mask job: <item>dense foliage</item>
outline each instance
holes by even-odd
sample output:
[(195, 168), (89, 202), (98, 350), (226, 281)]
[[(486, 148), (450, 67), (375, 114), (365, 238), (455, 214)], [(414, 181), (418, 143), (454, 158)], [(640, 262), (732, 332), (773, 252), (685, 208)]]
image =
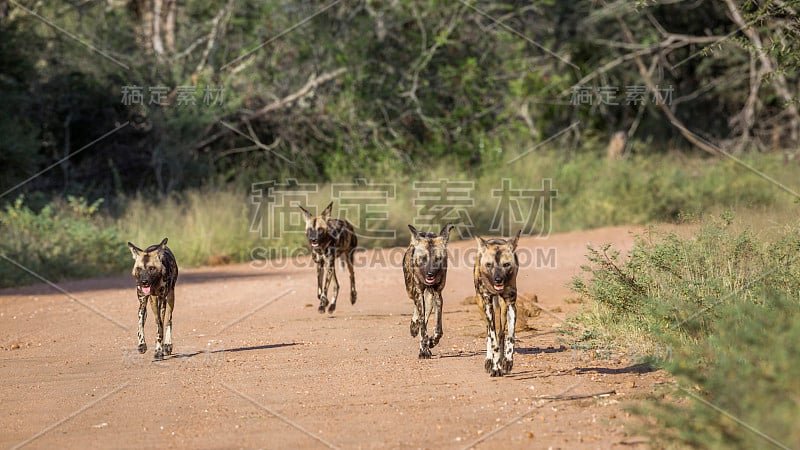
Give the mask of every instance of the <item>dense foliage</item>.
[(800, 312), (800, 231), (797, 224), (766, 233), (746, 227), (733, 228), (733, 215), (727, 213), (719, 220), (706, 221), (691, 238), (672, 233), (649, 232), (639, 237), (629, 256), (624, 257), (608, 246), (589, 249), (589, 263), (585, 268), (588, 277), (574, 279), (574, 289), (597, 307), (573, 322), (573, 332), (583, 327), (582, 345), (606, 346), (612, 343), (626, 347), (643, 335), (653, 357), (651, 363), (663, 367), (675, 376), (675, 384), (646, 404), (637, 407), (637, 411), (658, 420), (660, 426), (647, 429), (661, 447), (666, 444), (702, 448), (763, 448), (771, 446), (794, 448), (800, 443), (797, 426), (800, 365), (797, 360)]
[[(627, 133), (637, 152), (648, 153), (686, 146), (679, 125), (727, 150), (797, 148), (800, 122), (796, 106), (798, 1), (607, 2), (550, 0), (540, 2), (411, 0), (307, 1), (114, 0), (106, 2), (12, 2), (0, 16), (0, 87), (5, 95), (0, 110), (0, 191), (6, 192), (27, 177), (81, 150), (14, 192), (74, 194), (110, 198), (143, 190), (162, 194), (186, 188), (292, 177), (320, 181), (379, 175), (398, 166), (407, 174), (441, 160), (475, 174), (557, 134), (557, 144), (573, 153), (599, 148), (615, 130)], [(656, 93), (663, 94), (663, 106), (653, 101)], [(1, 201), (13, 201), (14, 195), (4, 195)]]

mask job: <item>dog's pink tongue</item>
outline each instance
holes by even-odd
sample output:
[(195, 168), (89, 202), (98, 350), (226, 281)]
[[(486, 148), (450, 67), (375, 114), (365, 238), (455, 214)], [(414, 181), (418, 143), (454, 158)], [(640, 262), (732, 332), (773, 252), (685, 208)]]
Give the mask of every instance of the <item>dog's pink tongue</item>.
[(149, 295), (151, 290), (151, 287), (149, 286), (142, 286), (142, 291), (145, 295)]

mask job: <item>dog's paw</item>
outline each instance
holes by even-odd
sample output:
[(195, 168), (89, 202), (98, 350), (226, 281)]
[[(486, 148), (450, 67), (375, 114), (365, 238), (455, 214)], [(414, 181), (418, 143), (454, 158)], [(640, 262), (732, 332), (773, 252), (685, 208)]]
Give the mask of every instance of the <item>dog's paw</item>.
[(318, 312), (322, 314), (323, 312), (324, 314), (329, 303), (328, 299), (324, 296), (320, 296), (320, 304), (318, 308)]
[(418, 358), (421, 359), (431, 359), (432, 355), (431, 351), (428, 347), (424, 349), (420, 349)]
[(351, 304), (355, 304), (357, 299), (357, 295), (355, 291), (351, 292), (350, 300)]
[(492, 370), (491, 368), (490, 375), (492, 377), (502, 377), (503, 375), (503, 374), (502, 370), (493, 368)]
[(154, 360), (158, 361), (163, 360), (164, 354), (163, 350), (157, 350), (154, 355)]
[(486, 360), (485, 358), (485, 365), (484, 363), (485, 370), (487, 373), (491, 373), (492, 367), (492, 360), (487, 358)]
[(336, 305), (335, 303), (331, 303), (328, 307), (327, 311), (330, 315), (331, 314), (335, 311), (336, 307)]
[(172, 344), (165, 344), (163, 347), (163, 351), (165, 355), (170, 355), (172, 354), (173, 346)]
[(147, 349), (147, 345), (144, 343), (138, 345), (138, 352), (141, 354), (145, 353)]
[(410, 323), (410, 333), (412, 337), (417, 337), (419, 333), (420, 327), (420, 323), (412, 320)]
[(500, 369), (501, 367), (503, 373), (508, 375), (511, 371), (513, 367), (513, 360), (509, 360), (504, 358), (500, 363)]

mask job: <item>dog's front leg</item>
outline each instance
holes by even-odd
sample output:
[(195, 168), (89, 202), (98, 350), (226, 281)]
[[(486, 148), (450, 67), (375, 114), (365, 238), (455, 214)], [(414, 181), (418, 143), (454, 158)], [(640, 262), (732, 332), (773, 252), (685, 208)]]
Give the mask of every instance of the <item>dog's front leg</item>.
[(138, 343), (138, 349), (139, 353), (145, 353), (147, 349), (147, 345), (146, 345), (144, 328), (147, 314), (147, 302), (148, 296), (143, 294), (139, 294), (139, 301), (140, 303), (138, 313), (138, 329), (137, 333)]
[[(329, 305), (328, 309), (328, 313), (333, 313), (335, 310), (340, 287), (337, 279), (335, 265), (336, 267), (336, 259), (332, 258), (330, 262), (328, 279), (327, 283), (333, 282), (333, 289), (332, 298)], [(326, 289), (327, 292), (327, 286)]]
[(436, 326), (434, 334), (430, 342), (430, 348), (435, 347), (439, 342), (443, 334), (442, 321), (442, 316), (443, 298), (441, 292), (437, 292), (437, 293), (433, 295), (433, 309), (436, 316)]
[(165, 303), (165, 315), (163, 320), (165, 327), (164, 347), (163, 348), (166, 355), (172, 354), (173, 347), (172, 342), (172, 315), (174, 307), (174, 292), (170, 292), (167, 296)]
[(162, 346), (164, 334), (162, 303), (165, 300), (159, 295), (150, 295), (150, 302), (151, 308), (154, 313), (157, 327), (157, 337), (154, 357), (157, 361), (163, 359), (163, 350)]
[(419, 359), (427, 359), (431, 358), (430, 341), (431, 341), (427, 333), (427, 327), (429, 319), (433, 306), (434, 301), (433, 296), (434, 295), (430, 289), (424, 289), (421, 296), (422, 300), (421, 323), (419, 332), (420, 336), (420, 346)]
[(323, 284), (324, 280), (323, 276), (324, 272), (324, 259), (320, 258), (318, 260), (315, 256), (315, 260), (317, 272), (317, 295), (318, 301), (322, 302), (323, 296)]
[(320, 296), (320, 303), (318, 309), (318, 313), (324, 313), (329, 304), (328, 295), (333, 261), (326, 256), (322, 256), (320, 263), (320, 268), (322, 275), (320, 286), (321, 295)]
[(421, 307), (420, 303), (422, 294), (419, 294), (413, 301), (413, 310), (412, 317), (410, 323), (410, 332), (412, 337), (417, 337), (419, 333), (420, 328), (421, 314)]
[(515, 327), (516, 313), (515, 298), (509, 299), (509, 303), (507, 304), (506, 319), (505, 317), (506, 325), (504, 351), (504, 355), (502, 368), (504, 373), (509, 374), (513, 367), (513, 359), (515, 340)]
[(493, 300), (492, 296), (483, 296), (483, 303), (484, 313), (487, 323), (487, 358), (485, 362), (485, 367), (492, 377), (502, 376), (502, 372), (500, 368), (500, 360), (501, 354), (496, 329), (494, 317)]

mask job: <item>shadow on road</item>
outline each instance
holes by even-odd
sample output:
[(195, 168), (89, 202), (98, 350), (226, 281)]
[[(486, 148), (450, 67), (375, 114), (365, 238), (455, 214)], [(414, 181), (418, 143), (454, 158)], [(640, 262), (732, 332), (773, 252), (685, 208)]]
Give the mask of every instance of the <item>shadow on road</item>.
[(456, 358), (465, 357), (470, 358), (484, 354), (482, 352), (472, 351), (463, 351), (461, 352), (442, 353), (439, 357), (442, 358)]
[(636, 364), (627, 367), (621, 368), (588, 367), (584, 368), (576, 368), (575, 370), (577, 374), (593, 373), (614, 375), (617, 374), (626, 374), (633, 373), (638, 374), (656, 372), (658, 369), (647, 364)]
[(519, 347), (514, 349), (515, 353), (527, 355), (532, 355), (546, 353), (559, 353), (564, 352), (569, 349), (563, 345), (558, 347), (552, 347), (552, 346), (544, 348), (534, 347)]
[(198, 350), (185, 353), (176, 353), (165, 359), (191, 358), (200, 355), (208, 354), (229, 353), (248, 351), (264, 350), (299, 345), (299, 343), (282, 343), (261, 345), (257, 346), (239, 347), (227, 349), (205, 350)]
[(265, 345), (244, 347), (240, 347), (229, 349), (220, 349), (212, 351), (211, 353), (220, 353), (235, 352), (248, 351), (269, 349), (285, 347), (300, 345), (301, 344), (293, 342), (291, 343), (267, 344)]

